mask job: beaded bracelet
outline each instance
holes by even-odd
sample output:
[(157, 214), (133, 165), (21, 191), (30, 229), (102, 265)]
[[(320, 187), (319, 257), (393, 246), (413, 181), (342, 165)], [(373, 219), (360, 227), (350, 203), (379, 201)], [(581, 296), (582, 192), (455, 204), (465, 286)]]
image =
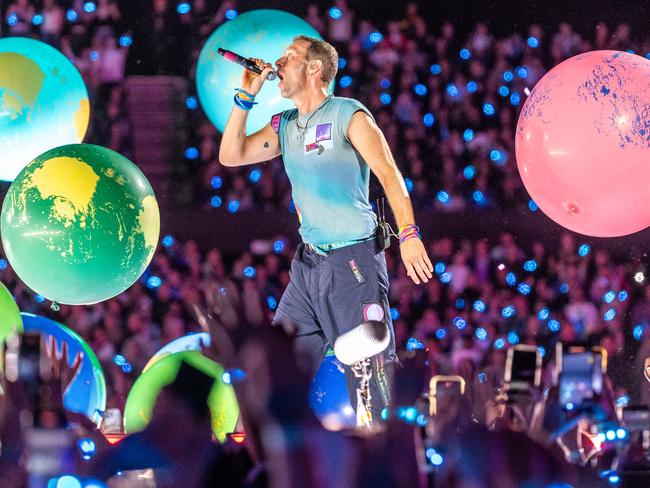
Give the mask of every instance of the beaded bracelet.
[(399, 229), (398, 237), (400, 244), (410, 239), (415, 238), (421, 239), (421, 236), (419, 231), (419, 227), (414, 224), (410, 224), (405, 226), (404, 226)]

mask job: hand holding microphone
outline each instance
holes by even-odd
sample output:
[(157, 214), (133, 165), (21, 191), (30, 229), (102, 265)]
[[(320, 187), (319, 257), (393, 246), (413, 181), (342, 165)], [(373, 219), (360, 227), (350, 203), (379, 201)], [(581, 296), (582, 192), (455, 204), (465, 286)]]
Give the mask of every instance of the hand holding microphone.
[(264, 81), (268, 79), (270, 81), (275, 79), (277, 75), (270, 63), (265, 63), (261, 60), (256, 58), (246, 58), (235, 53), (218, 47), (218, 54), (222, 55), (225, 59), (241, 66), (245, 68), (242, 80), (242, 88), (253, 95), (257, 95), (261, 89)]

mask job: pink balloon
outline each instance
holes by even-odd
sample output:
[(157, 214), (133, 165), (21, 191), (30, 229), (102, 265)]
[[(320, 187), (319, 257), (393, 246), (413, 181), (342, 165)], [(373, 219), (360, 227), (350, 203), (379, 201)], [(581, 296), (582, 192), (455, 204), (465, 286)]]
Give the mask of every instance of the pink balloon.
[(646, 228), (650, 222), (650, 60), (626, 52), (612, 51), (593, 51), (573, 57), (557, 65), (538, 82), (522, 108), (516, 130), (516, 157), (520, 175), (532, 199), (555, 222), (573, 231), (592, 236), (609, 237), (626, 235)]

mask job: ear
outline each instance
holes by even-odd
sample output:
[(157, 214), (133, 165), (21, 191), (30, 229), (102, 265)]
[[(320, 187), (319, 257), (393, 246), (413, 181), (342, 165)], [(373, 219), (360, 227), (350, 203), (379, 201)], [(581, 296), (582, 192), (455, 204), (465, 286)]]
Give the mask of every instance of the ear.
[(322, 70), (323, 65), (321, 60), (313, 60), (309, 62), (308, 66), (307, 71), (309, 75), (314, 75)]

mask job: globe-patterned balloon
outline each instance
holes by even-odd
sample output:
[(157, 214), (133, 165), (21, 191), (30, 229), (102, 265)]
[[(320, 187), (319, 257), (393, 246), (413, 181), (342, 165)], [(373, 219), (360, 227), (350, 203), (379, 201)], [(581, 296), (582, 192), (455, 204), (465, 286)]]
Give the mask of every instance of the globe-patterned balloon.
[(80, 74), (70, 60), (57, 50), (45, 43), (28, 38), (0, 38), (0, 180), (12, 181), (25, 165), (41, 153), (60, 145), (81, 142), (85, 136), (89, 121), (89, 102), (86, 87)]
[(592, 236), (607, 237), (626, 235), (643, 229), (650, 225), (650, 212), (647, 204), (650, 184), (650, 60), (627, 52), (611, 51), (594, 51), (578, 55), (559, 64), (546, 74), (536, 85), (522, 108), (516, 131), (516, 153), (519, 172), (532, 200), (553, 220), (571, 230)]
[(344, 368), (331, 349), (327, 354), (315, 376), (311, 386), (309, 397), (309, 404), (311, 409), (326, 429), (332, 431), (338, 431), (346, 429), (352, 429), (356, 427), (356, 414), (351, 404), (347, 387)]
[[(23, 325), (19, 309), (11, 293), (4, 284), (0, 282), (0, 351), (1, 353), (4, 342), (10, 337), (22, 333)], [(0, 360), (0, 370), (1, 372), (4, 366)]]
[(160, 226), (159, 208), (153, 191), (148, 181), (138, 168), (126, 158), (109, 149), (95, 145), (73, 144), (53, 149), (39, 156), (26, 166), (10, 186), (2, 208), (1, 223), (2, 241), (7, 258), (20, 278), (34, 291), (55, 302), (74, 305), (96, 303), (117, 295), (133, 284), (144, 271), (153, 256), (158, 241)]
[[(221, 25), (208, 39), (199, 56), (196, 75), (198, 95), (205, 113), (218, 130), (223, 132), (233, 106), (234, 89), (240, 87), (243, 68), (226, 60), (216, 52), (219, 47), (232, 51), (242, 56), (262, 59), (273, 64), (280, 58), (295, 36), (302, 34), (321, 39), (320, 34), (304, 20), (292, 14), (280, 10), (270, 9), (261, 9), (247, 12)], [(291, 101), (281, 97), (277, 77), (275, 81), (266, 81), (256, 99), (257, 104), (249, 113), (247, 121), (247, 134), (254, 133), (269, 123), (273, 115), (295, 107)]]

